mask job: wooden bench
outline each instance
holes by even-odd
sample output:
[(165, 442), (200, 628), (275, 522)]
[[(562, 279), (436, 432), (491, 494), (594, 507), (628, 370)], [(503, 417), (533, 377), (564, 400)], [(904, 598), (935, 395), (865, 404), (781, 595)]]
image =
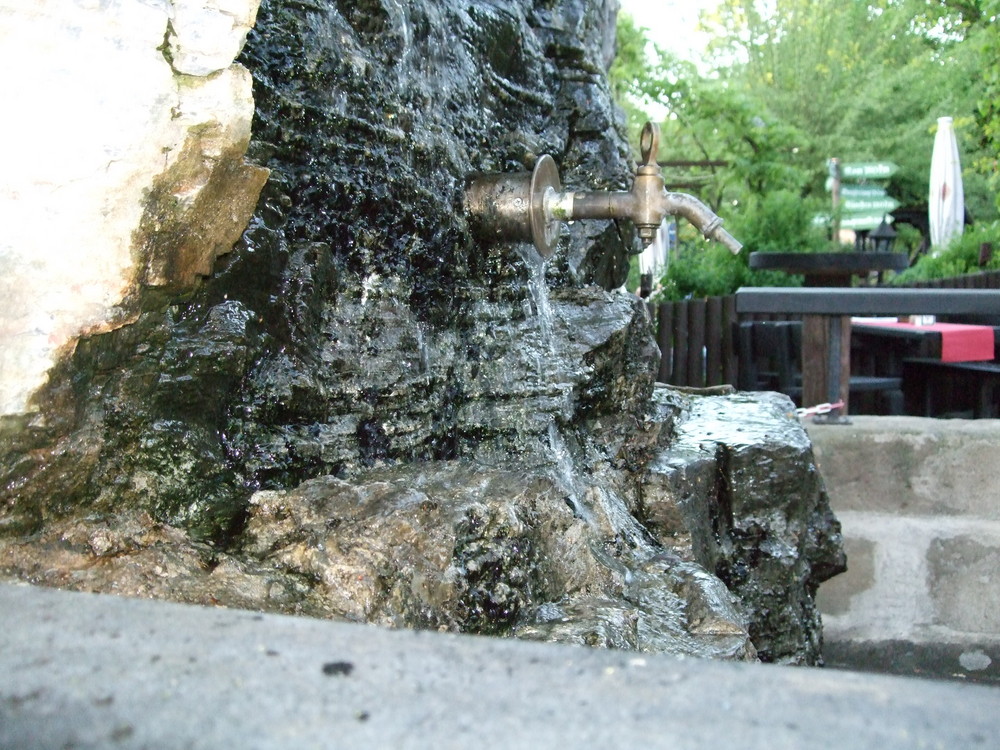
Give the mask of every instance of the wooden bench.
[[(740, 323), (737, 338), (740, 367), (737, 385), (741, 390), (774, 390), (789, 396), (798, 405), (802, 405), (803, 383), (801, 357), (802, 347), (802, 321), (745, 321)], [(901, 376), (867, 374), (851, 374), (849, 381), (849, 394), (864, 397), (875, 413), (898, 415), (904, 414), (904, 401)]]
[(1000, 413), (1000, 362), (944, 362), (935, 359), (909, 358), (903, 360), (903, 371), (904, 391), (907, 413), (933, 417), (948, 417), (997, 418)]

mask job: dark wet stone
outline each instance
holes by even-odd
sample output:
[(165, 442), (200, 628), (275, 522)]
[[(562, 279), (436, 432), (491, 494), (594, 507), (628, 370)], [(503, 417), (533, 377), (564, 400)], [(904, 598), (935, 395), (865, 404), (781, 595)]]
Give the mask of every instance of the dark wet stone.
[[(846, 569), (840, 525), (834, 516), (806, 434), (795, 417), (793, 402), (779, 394), (736, 394), (728, 396), (689, 399), (674, 422), (671, 439), (653, 460), (643, 491), (644, 513), (651, 529), (687, 552), (707, 569), (714, 571), (739, 598), (748, 614), (750, 632), (761, 659), (768, 661), (812, 664), (821, 661), (821, 622), (814, 595), (821, 582)], [(661, 390), (659, 398), (678, 400), (677, 396)]]
[(272, 174), (242, 240), (196, 291), (181, 298), (151, 290), (137, 304), (138, 320), (116, 331), (83, 339), (54, 374), (37, 420), (0, 427), (0, 573), (50, 585), (383, 623), (742, 659), (754, 656), (747, 628), (766, 659), (814, 662), (820, 633), (811, 598), (819, 581), (837, 569), (837, 536), (790, 418), (766, 401), (747, 401), (756, 426), (742, 439), (715, 401), (652, 395), (657, 352), (642, 302), (615, 289), (623, 282), (636, 234), (626, 223), (578, 222), (565, 230), (556, 253), (543, 268), (526, 247), (482, 247), (472, 239), (460, 204), (466, 178), (471, 172), (527, 170), (543, 152), (556, 157), (565, 185), (581, 188), (626, 188), (633, 165), (604, 73), (613, 53), (614, 0), (365, 2), (265, 0), (241, 60), (252, 72), (257, 109), (249, 158)]

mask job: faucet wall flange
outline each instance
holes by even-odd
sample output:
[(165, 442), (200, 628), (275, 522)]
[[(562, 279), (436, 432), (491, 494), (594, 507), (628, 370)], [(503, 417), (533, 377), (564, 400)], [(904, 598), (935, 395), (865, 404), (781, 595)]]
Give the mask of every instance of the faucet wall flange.
[(551, 209), (552, 197), (562, 195), (558, 168), (550, 155), (543, 155), (537, 160), (533, 171), (509, 174), (475, 174), (467, 181), (464, 208), (474, 234), (486, 242), (532, 242), (542, 257), (547, 258), (553, 253), (558, 239), (559, 225), (558, 211)]

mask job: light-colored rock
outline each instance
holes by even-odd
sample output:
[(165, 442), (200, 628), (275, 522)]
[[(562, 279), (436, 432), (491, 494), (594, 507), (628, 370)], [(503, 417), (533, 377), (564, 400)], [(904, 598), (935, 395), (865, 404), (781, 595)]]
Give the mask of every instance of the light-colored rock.
[[(59, 357), (71, 351), (79, 335), (107, 330), (130, 320), (125, 301), (141, 283), (183, 288), (208, 271), (215, 256), (230, 249), (247, 222), (267, 172), (243, 164), (253, 110), (250, 75), (240, 66), (230, 65), (239, 49), (231, 23), (217, 46), (229, 50), (229, 58), (208, 78), (176, 75), (162, 50), (171, 22), (171, 4), (136, 0), (41, 0), (32, 3), (0, 0), (0, 99), (15, 106), (4, 114), (3, 169), (0, 173), (0, 373), (0, 416), (33, 412), (31, 401)], [(218, 7), (217, 14), (253, 20), (255, 0), (233, 0)], [(208, 26), (178, 38), (209, 38)], [(185, 28), (196, 29), (195, 17), (184, 10)]]
[(179, 73), (202, 76), (225, 69), (230, 65), (244, 45), (248, 33), (254, 24), (260, 0), (173, 0), (172, 5), (169, 45), (173, 67)]

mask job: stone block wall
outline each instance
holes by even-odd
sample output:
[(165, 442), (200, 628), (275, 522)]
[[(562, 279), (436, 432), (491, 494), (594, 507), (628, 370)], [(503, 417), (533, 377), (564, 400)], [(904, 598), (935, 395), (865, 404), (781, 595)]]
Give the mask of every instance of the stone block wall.
[(842, 523), (849, 570), (821, 586), (818, 601), (823, 614), (826, 658), (830, 664), (906, 673), (954, 677), (1000, 683), (1000, 477), (997, 472), (1000, 443), (1000, 421), (937, 420), (909, 417), (854, 417), (851, 426), (809, 425), (809, 432), (834, 509)]

